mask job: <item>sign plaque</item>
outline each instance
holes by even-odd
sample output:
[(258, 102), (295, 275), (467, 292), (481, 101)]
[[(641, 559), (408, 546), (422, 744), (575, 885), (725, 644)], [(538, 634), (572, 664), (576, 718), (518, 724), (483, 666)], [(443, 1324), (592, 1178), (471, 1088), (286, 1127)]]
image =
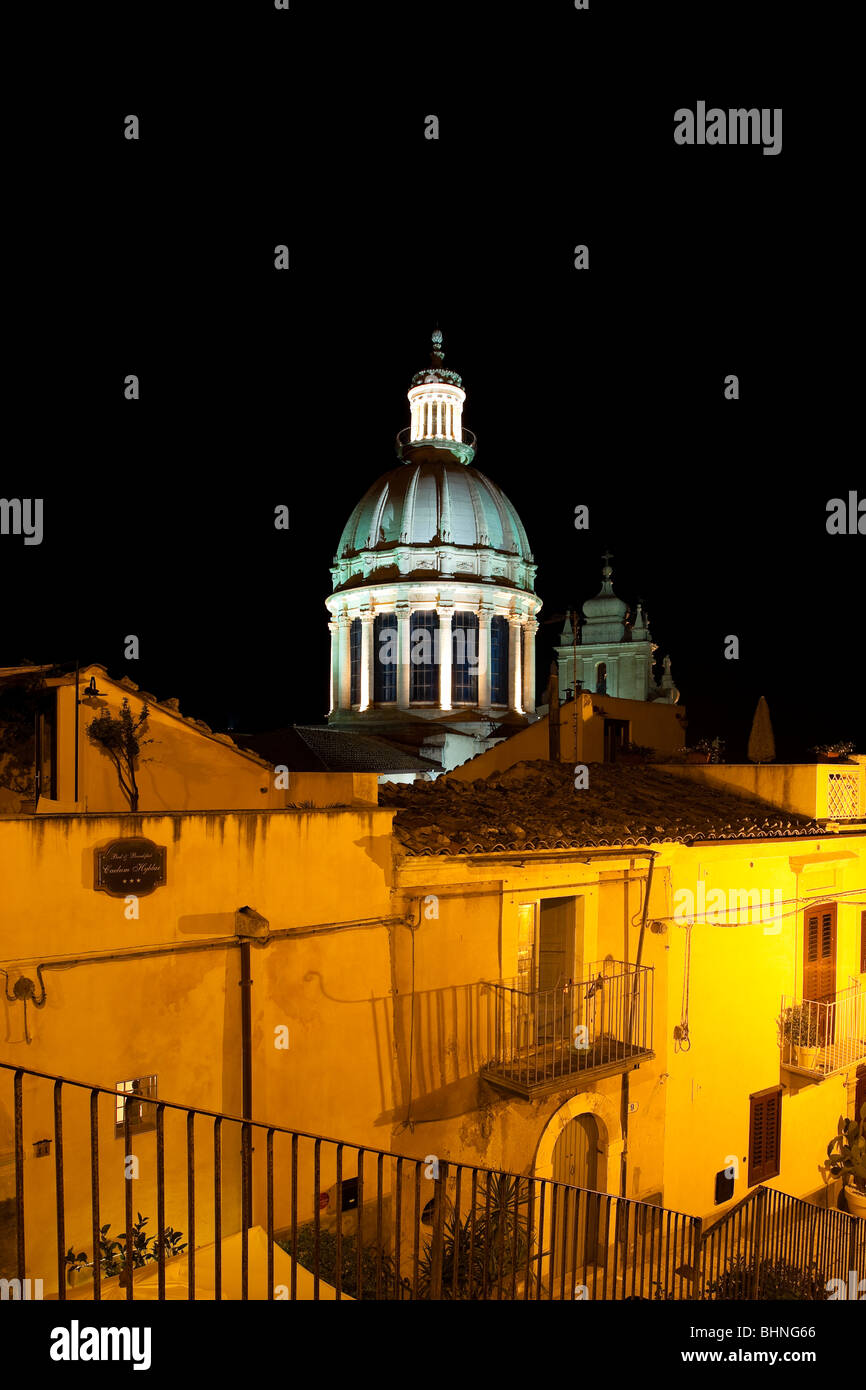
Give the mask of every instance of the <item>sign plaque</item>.
[(106, 846), (95, 850), (94, 877), (94, 889), (116, 897), (125, 897), (129, 895), (143, 896), (166, 884), (166, 848), (144, 838), (132, 837), (113, 841)]

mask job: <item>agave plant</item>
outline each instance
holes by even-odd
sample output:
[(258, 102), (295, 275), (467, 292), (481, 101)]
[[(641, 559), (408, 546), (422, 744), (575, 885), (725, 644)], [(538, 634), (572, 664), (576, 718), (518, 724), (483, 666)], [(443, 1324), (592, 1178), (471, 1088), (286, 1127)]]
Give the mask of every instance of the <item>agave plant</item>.
[(828, 1143), (826, 1160), (821, 1170), (831, 1178), (841, 1178), (843, 1187), (851, 1186), (857, 1191), (866, 1195), (866, 1102), (861, 1106), (858, 1121), (840, 1117), (836, 1136)]
[[(501, 1285), (503, 1296), (508, 1297), (507, 1281), (524, 1270), (530, 1246), (528, 1207), (529, 1203), (529, 1183), (503, 1174), (490, 1174), (477, 1191), (474, 1210), (462, 1221), (452, 1209), (443, 1223), (441, 1296), (443, 1300), (476, 1300), (487, 1296)], [(431, 1297), (433, 1266), (433, 1244), (428, 1242), (418, 1258), (418, 1294), (423, 1300)]]

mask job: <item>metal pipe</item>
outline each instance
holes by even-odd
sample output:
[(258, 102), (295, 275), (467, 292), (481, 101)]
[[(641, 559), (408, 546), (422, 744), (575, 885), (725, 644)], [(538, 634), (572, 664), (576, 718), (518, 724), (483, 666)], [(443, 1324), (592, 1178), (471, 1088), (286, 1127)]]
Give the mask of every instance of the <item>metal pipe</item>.
[[(251, 1029), (251, 942), (244, 938), (241, 942), (241, 979), (239, 983), (241, 990), (242, 1101), (242, 1112), (244, 1120), (252, 1120), (252, 1052)], [(251, 1183), (248, 1178), (244, 1191), (244, 1239), (246, 1242), (246, 1231), (252, 1224)]]
[(75, 718), (74, 741), (74, 803), (78, 804), (79, 780), (79, 686), (80, 676), (79, 663), (76, 658), (75, 679)]
[[(211, 939), (200, 942), (172, 943), (160, 946), (150, 946), (106, 953), (97, 953), (74, 956), (61, 956), (38, 963), (37, 969), (62, 968), (91, 963), (100, 963), (118, 960), (152, 957), (164, 954), (177, 954), (221, 949), (238, 946), (243, 939), (233, 935)], [(366, 929), (375, 926), (388, 926), (405, 924), (405, 916), (358, 919), (343, 923), (337, 922), (321, 924), (308, 928), (287, 928), (270, 931), (267, 937), (261, 939), (261, 944), (268, 944), (270, 940), (292, 937), (304, 937), (327, 933), (332, 931)], [(28, 965), (36, 966), (36, 962), (30, 959), (5, 960), (4, 965), (18, 968)]]
[[(632, 1044), (632, 1036), (635, 993), (639, 985), (639, 973), (646, 927), (655, 860), (657, 851), (651, 851), (650, 857), (635, 964), (634, 988), (630, 994), (625, 1042), (626, 1049), (630, 1049)], [(623, 1138), (623, 1147), (621, 1155), (620, 1192), (622, 1197), (627, 1197), (628, 1131), (628, 1123), (630, 1099), (630, 1073), (627, 1069), (621, 1075), (621, 1123)]]

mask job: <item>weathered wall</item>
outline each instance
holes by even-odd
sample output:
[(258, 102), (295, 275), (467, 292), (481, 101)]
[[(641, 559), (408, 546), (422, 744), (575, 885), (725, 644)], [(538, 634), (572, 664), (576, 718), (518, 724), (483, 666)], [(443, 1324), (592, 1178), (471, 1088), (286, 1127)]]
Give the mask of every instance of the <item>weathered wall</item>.
[[(578, 698), (561, 704), (559, 712), (561, 760), (586, 763), (604, 761), (604, 718), (630, 721), (630, 741), (665, 752), (673, 752), (684, 747), (684, 707), (594, 695), (584, 692)], [(521, 761), (546, 760), (549, 755), (549, 715), (545, 714), (523, 730), (450, 772), (449, 779), (475, 780), (509, 768)], [(577, 736), (577, 750), (575, 754), (575, 728)]]
[(836, 763), (792, 764), (665, 764), (665, 770), (698, 781), (740, 791), (756, 799), (792, 812), (821, 819), (829, 815), (830, 774), (843, 772), (857, 777), (859, 789), (859, 814), (866, 814), (866, 759), (857, 759), (849, 763), (841, 759)]
[[(177, 713), (149, 703), (147, 728), (142, 731), (142, 749), (137, 774), (140, 812), (206, 809), (265, 809), (286, 805), (286, 791), (277, 791), (270, 767)], [(84, 702), (76, 708), (74, 681), (47, 681), (57, 687), (58, 713), (58, 774), (56, 802), (40, 796), (39, 813), (70, 811), (122, 812), (130, 809), (110, 758), (91, 742), (86, 730), (92, 721), (108, 711), (116, 718), (126, 697), (134, 719), (138, 717), (144, 703), (143, 695), (126, 689), (95, 666), (81, 671), (80, 692)], [(79, 721), (78, 753), (79, 771), (77, 804), (75, 800), (75, 716)], [(84, 691), (92, 673), (102, 696), (84, 700)]]

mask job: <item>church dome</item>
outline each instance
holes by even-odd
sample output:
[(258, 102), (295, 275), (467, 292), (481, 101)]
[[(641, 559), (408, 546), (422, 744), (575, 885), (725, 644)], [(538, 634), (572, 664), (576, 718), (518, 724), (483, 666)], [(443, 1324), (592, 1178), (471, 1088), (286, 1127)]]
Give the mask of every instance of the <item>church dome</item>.
[(331, 568), (332, 592), (326, 601), (331, 636), (330, 723), (393, 726), (394, 718), (411, 733), (418, 723), (435, 728), (432, 758), (447, 770), (496, 740), (498, 723), (532, 720), (535, 710), (535, 639), (541, 602), (534, 592), (536, 568), (521, 519), (503, 491), (475, 467), (476, 437), (461, 424), (466, 395), (460, 375), (443, 367), (442, 334), (434, 331), (430, 365), (414, 375), (409, 389), (410, 423), (395, 439), (399, 465), (382, 475), (362, 496), (343, 530)]
[(525, 530), (515, 508), (499, 487), (472, 465), (476, 450), (475, 436), (461, 425), (465, 393), (460, 375), (444, 368), (441, 332), (434, 332), (430, 366), (414, 375), (408, 395), (412, 424), (397, 436), (396, 449), (402, 465), (381, 476), (361, 498), (344, 528), (332, 566), (333, 592), (370, 584), (419, 579), (469, 580), (533, 592), (536, 569)]
[(455, 573), (532, 588), (535, 567), (526, 532), (515, 508), (499, 487), (474, 467), (464, 465), (442, 449), (438, 458), (412, 459), (381, 477), (362, 497), (344, 529), (335, 558), (335, 567), (340, 571), (342, 561), (363, 560), (360, 582), (369, 582), (383, 571), (406, 578), (431, 572), (432, 549), (446, 548)]

